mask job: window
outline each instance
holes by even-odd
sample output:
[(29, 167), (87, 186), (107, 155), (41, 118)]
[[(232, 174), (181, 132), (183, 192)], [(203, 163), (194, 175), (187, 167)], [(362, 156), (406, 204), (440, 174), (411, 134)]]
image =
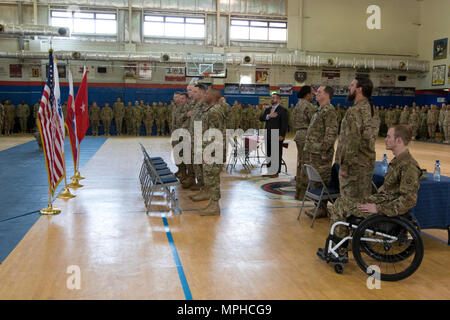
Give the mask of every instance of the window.
[(162, 16), (144, 15), (144, 36), (149, 37), (183, 38), (190, 38), (203, 39), (205, 36), (205, 18), (190, 17)]
[(270, 21), (250, 20), (232, 19), (230, 29), (230, 40), (235, 40), (268, 41), (285, 42), (287, 41), (287, 23), (279, 21)]
[(113, 35), (117, 34), (117, 21), (115, 13), (87, 12), (82, 12), (62, 11), (52, 10), (51, 13), (50, 25), (57, 26), (66, 27), (70, 29), (71, 33), (78, 34), (84, 34)]

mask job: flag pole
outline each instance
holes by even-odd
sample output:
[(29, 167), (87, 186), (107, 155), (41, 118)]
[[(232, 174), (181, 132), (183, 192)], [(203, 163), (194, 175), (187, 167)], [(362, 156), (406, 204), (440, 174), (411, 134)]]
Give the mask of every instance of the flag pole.
[(71, 178), (73, 183), (69, 184), (70, 189), (71, 188), (75, 188), (74, 189), (83, 187), (84, 186), (79, 183), (79, 180), (84, 179), (86, 179), (85, 178), (81, 176), (78, 170), (79, 164), (80, 145), (78, 141), (78, 143), (77, 164), (73, 167), (77, 168), (75, 170), (75, 175)]
[(70, 199), (76, 197), (76, 195), (71, 194), (67, 182), (66, 174), (65, 159), (65, 153), (63, 154), (64, 172), (65, 187), (63, 190), (57, 197), (61, 199), (66, 199), (64, 200)]
[[(40, 214), (43, 215), (55, 215), (61, 213), (61, 209), (53, 208), (52, 203), (52, 193), (51, 182), (48, 165), (47, 158), (47, 154), (46, 145), (44, 141), (44, 137), (42, 133), (41, 121), (37, 121), (38, 128), (40, 133), (40, 137), (42, 142), (44, 152), (45, 162), (47, 169), (48, 176), (49, 190), (49, 196), (48, 207), (40, 210)], [(53, 51), (50, 47), (49, 52), (49, 53)], [(38, 113), (39, 115), (39, 110)]]

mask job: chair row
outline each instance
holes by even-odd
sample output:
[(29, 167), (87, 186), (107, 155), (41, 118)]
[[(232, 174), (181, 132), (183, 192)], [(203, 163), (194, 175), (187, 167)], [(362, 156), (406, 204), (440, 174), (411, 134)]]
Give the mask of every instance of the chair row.
[(146, 213), (148, 213), (150, 209), (153, 197), (155, 192), (162, 191), (167, 198), (169, 198), (171, 206), (175, 213), (177, 214), (181, 213), (178, 203), (178, 199), (176, 195), (174, 187), (180, 183), (178, 179), (171, 171), (168, 167), (166, 162), (160, 157), (150, 157), (144, 146), (140, 143), (141, 148), (143, 155), (143, 162), (140, 171), (139, 177), (141, 185), (142, 196), (143, 196), (146, 209)]

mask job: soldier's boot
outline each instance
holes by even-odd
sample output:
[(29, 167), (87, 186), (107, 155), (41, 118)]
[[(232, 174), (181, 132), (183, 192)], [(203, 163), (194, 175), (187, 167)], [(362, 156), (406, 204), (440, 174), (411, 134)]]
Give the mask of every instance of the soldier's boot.
[[(323, 218), (329, 217), (328, 216), (328, 210), (324, 207), (320, 206), (317, 210), (317, 212), (316, 219)], [(314, 213), (315, 209), (311, 209), (304, 212), (311, 218), (315, 217), (314, 216)]]
[(202, 201), (209, 200), (210, 198), (209, 194), (204, 190), (202, 189), (200, 192), (194, 195), (190, 195), (189, 197), (192, 201), (196, 202), (198, 201)]
[(192, 177), (188, 176), (182, 183), (182, 188), (185, 189), (191, 188), (195, 183), (195, 179)]
[(331, 242), (333, 247), (343, 239), (334, 235), (329, 235), (326, 240), (324, 248), (319, 248), (317, 252), (317, 256), (321, 259), (327, 262), (342, 263), (348, 263), (348, 248), (349, 243), (347, 239), (337, 250), (338, 257), (328, 251), (330, 242)]
[(220, 215), (220, 210), (219, 201), (217, 200), (211, 200), (207, 207), (201, 210), (200, 213), (201, 216), (216, 216)]
[(201, 189), (201, 185), (198, 183), (194, 183), (190, 186), (190, 190), (195, 191), (199, 191)]

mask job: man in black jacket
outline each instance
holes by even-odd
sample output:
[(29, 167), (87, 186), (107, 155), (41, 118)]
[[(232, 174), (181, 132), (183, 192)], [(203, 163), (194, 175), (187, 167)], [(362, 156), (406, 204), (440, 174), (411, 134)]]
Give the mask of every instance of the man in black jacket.
[[(277, 178), (281, 170), (281, 166), (283, 143), (287, 131), (288, 123), (288, 114), (286, 109), (280, 105), (281, 100), (279, 95), (277, 93), (273, 93), (271, 99), (272, 107), (267, 107), (264, 112), (260, 117), (260, 121), (264, 121), (266, 124), (266, 155), (269, 159), (268, 168), (272, 166), (271, 162), (272, 158), (272, 139), (271, 139), (274, 134), (274, 141), (278, 141), (278, 159), (274, 158), (275, 164), (279, 163), (277, 167), (269, 169), (271, 172), (275, 172), (275, 174), (269, 175), (264, 175), (273, 178)], [(277, 148), (275, 144), (274, 149)]]

